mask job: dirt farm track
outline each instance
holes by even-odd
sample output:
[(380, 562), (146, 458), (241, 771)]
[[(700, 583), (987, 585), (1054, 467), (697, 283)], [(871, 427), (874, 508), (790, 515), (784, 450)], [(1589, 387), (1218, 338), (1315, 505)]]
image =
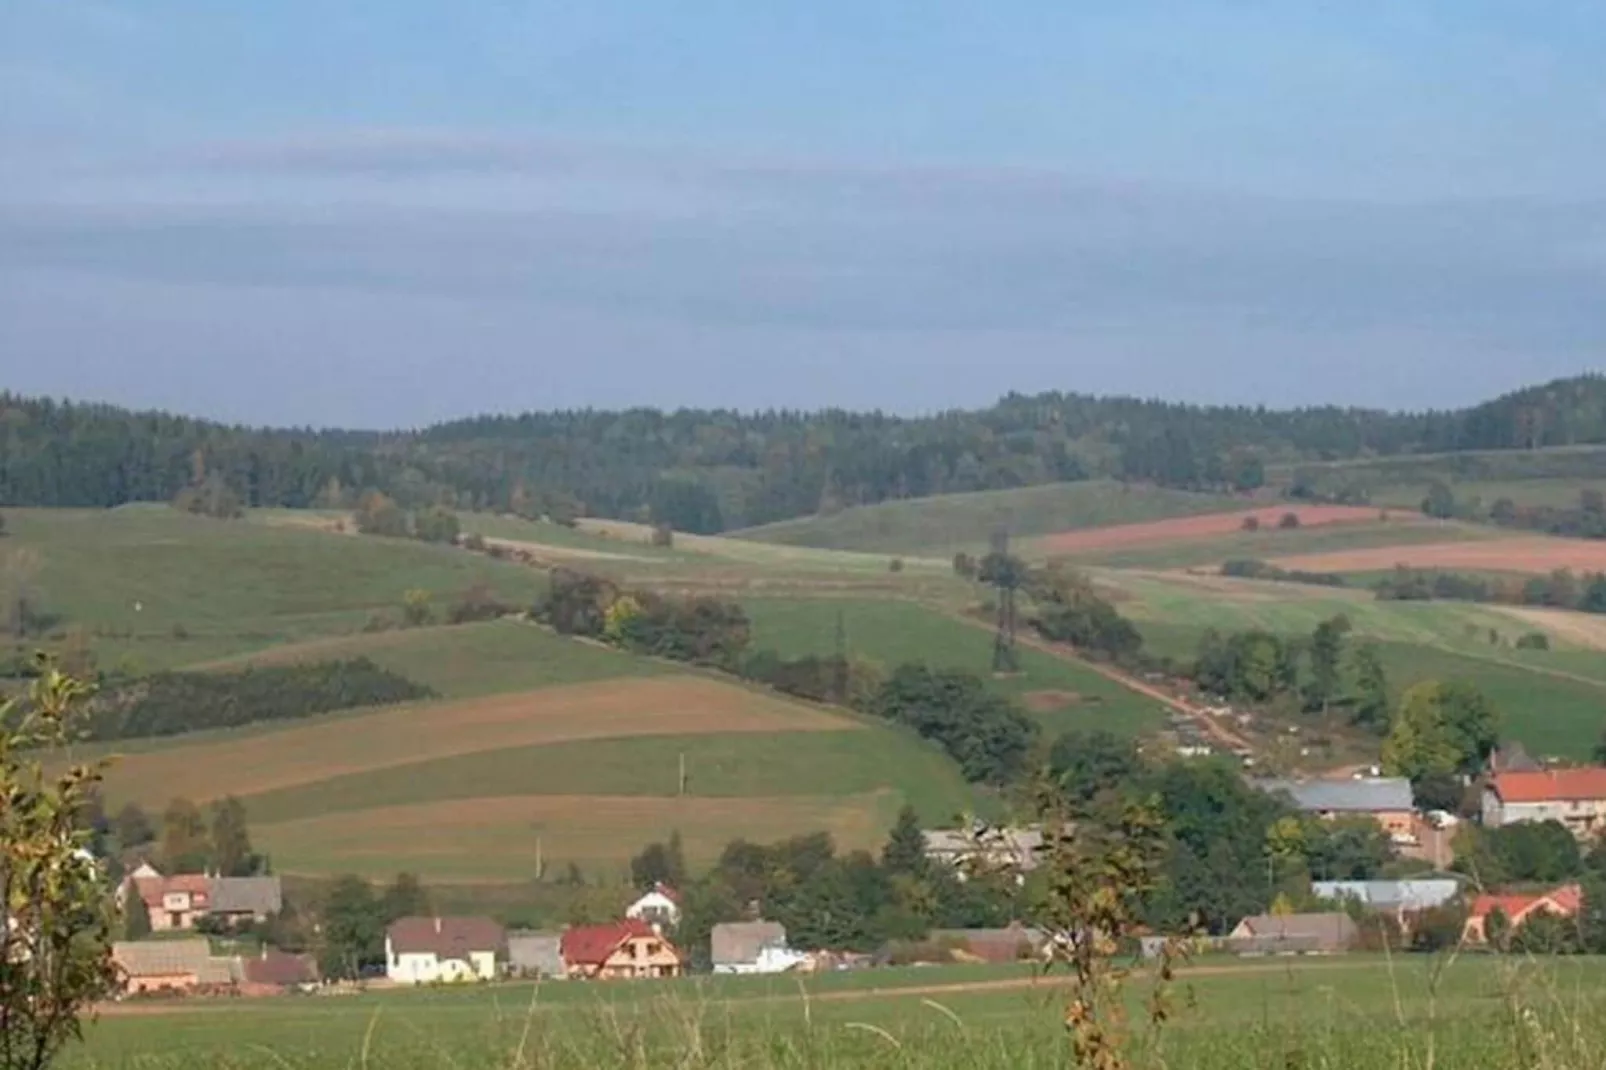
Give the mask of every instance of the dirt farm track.
[(1401, 566), (1455, 570), (1545, 574), (1561, 568), (1582, 572), (1606, 571), (1606, 541), (1568, 539), (1534, 536), (1484, 541), (1378, 547), (1273, 558), (1273, 563), (1284, 568), (1323, 572), (1359, 572), (1382, 571)]

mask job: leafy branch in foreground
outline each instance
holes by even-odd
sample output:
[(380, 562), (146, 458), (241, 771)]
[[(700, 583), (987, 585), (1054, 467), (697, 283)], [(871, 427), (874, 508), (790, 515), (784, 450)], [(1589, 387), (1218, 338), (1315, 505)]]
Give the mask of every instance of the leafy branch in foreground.
[(57, 773), (47, 771), (47, 762), (70, 742), (70, 717), (90, 688), (46, 664), (25, 699), (0, 705), (0, 921), (0, 1070), (43, 1070), (68, 1041), (80, 1035), (82, 1017), (96, 1001), (112, 994), (116, 979), (109, 946), (116, 914), (110, 890), (87, 847), (89, 836), (79, 820), (103, 774), (104, 764), (72, 765)]
[[(1131, 970), (1116, 960), (1122, 940), (1138, 932), (1145, 897), (1154, 889), (1165, 854), (1165, 829), (1157, 800), (1111, 804), (1107, 812), (1072, 821), (1061, 793), (1046, 785), (1041, 790), (1045, 879), (1039, 917), (1050, 936), (1048, 967), (1068, 970), (1070, 990), (1065, 1017), (1076, 1065), (1102, 1070), (1122, 1070), (1127, 1064), (1128, 1039), (1121, 994)], [(1150, 1006), (1150, 1019), (1157, 1027), (1166, 1020), (1165, 990), (1179, 948), (1169, 941), (1160, 956), (1158, 982)]]

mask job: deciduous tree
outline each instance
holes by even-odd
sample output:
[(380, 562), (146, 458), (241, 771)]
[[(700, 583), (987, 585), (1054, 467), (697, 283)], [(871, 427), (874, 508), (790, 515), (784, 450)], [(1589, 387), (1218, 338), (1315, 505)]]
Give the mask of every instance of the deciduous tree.
[(0, 705), (0, 1070), (43, 1070), (80, 1030), (80, 1020), (93, 1003), (111, 994), (117, 977), (108, 952), (117, 913), (103, 873), (86, 849), (89, 835), (77, 818), (102, 776), (103, 765), (56, 764), (72, 735), (71, 717), (89, 689), (47, 665), (24, 700)]

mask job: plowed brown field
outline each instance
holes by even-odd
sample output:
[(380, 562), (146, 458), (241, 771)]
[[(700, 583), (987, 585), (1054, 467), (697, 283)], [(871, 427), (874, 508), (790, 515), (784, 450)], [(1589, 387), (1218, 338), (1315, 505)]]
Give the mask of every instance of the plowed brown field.
[(185, 744), (121, 757), (113, 766), (107, 780), (107, 797), (159, 805), (178, 795), (201, 801), (228, 795), (245, 796), (324, 780), (341, 775), (500, 748), (615, 737), (707, 733), (853, 730), (858, 723), (814, 708), (707, 679), (692, 677), (661, 677), (560, 686), (524, 693), (393, 708), (379, 712), (287, 726), (231, 738)]
[(1242, 531), (1247, 518), (1256, 517), (1262, 530), (1275, 529), (1283, 515), (1292, 513), (1299, 517), (1301, 528), (1346, 523), (1376, 522), (1381, 512), (1375, 507), (1328, 505), (1308, 506), (1282, 506), (1227, 513), (1217, 513), (1140, 523), (1109, 526), (1063, 532), (1032, 540), (1034, 549), (1052, 555), (1127, 549), (1142, 546), (1220, 537)]
[(1484, 541), (1390, 546), (1273, 558), (1273, 563), (1284, 568), (1330, 572), (1384, 571), (1402, 564), (1411, 567), (1494, 572), (1545, 573), (1564, 568), (1579, 571), (1606, 571), (1606, 541), (1568, 539), (1534, 536)]

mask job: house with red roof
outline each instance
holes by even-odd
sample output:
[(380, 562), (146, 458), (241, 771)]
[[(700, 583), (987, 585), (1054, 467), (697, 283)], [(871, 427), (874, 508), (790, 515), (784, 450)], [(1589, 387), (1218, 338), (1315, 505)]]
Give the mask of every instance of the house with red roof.
[(1497, 910), (1504, 916), (1508, 931), (1515, 930), (1532, 917), (1542, 913), (1548, 913), (1565, 918), (1576, 917), (1582, 905), (1582, 894), (1579, 884), (1567, 884), (1545, 893), (1529, 894), (1482, 894), (1474, 900), (1463, 929), (1463, 942), (1470, 944), (1485, 944), (1489, 942), (1487, 927), (1489, 917)]
[(1490, 828), (1523, 822), (1558, 821), (1581, 840), (1591, 839), (1606, 829), (1606, 768), (1593, 766), (1568, 769), (1501, 772), (1490, 778), (1485, 788), (1482, 805), (1483, 825)]
[(567, 976), (578, 979), (637, 979), (675, 977), (684, 973), (684, 961), (679, 951), (648, 921), (641, 919), (626, 919), (621, 921), (598, 925), (578, 926), (567, 929), (560, 938), (560, 954)]

